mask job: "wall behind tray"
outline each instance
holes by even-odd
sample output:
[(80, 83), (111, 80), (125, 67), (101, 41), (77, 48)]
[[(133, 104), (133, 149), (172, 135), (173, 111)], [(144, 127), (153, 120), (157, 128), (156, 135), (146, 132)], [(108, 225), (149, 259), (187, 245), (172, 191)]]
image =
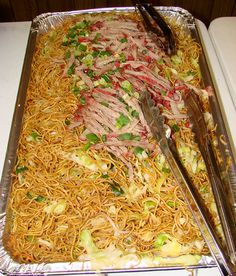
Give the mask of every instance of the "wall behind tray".
[[(0, 22), (13, 21), (25, 21), (32, 20), (36, 16), (42, 13), (49, 12), (74, 10), (79, 9), (84, 9), (105, 7), (124, 6), (132, 6), (132, 0), (0, 0)], [(208, 26), (211, 21), (212, 20), (217, 17), (226, 16), (236, 16), (236, 0), (166, 0), (151, 0), (146, 2), (151, 2), (155, 5), (160, 6), (178, 6), (186, 9), (190, 12), (197, 18), (201, 20)]]

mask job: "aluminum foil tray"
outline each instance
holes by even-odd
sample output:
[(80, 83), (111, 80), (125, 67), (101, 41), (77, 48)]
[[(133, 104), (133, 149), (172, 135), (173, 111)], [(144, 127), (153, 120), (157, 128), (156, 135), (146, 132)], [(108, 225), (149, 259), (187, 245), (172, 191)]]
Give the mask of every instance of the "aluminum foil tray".
[[(15, 109), (4, 167), (0, 187), (0, 271), (5, 275), (70, 275), (92, 273), (97, 272), (91, 270), (90, 262), (58, 263), (26, 264), (20, 264), (12, 260), (10, 255), (8, 254), (3, 245), (2, 238), (5, 225), (7, 200), (9, 195), (11, 180), (11, 175), (16, 159), (16, 153), (24, 110), (24, 105), (26, 97), (27, 88), (30, 75), (30, 68), (35, 46), (36, 39), (38, 34), (46, 32), (61, 22), (66, 18), (80, 14), (92, 13), (109, 12), (113, 11), (120, 12), (134, 12), (134, 7), (123, 7), (121, 8), (108, 8), (66, 12), (56, 13), (49, 13), (43, 14), (35, 18), (32, 23), (25, 58)], [(181, 24), (187, 35), (191, 35), (200, 43), (194, 17), (184, 9), (173, 7), (157, 7), (157, 10), (162, 14), (171, 18)], [(139, 266), (134, 268), (132, 263), (127, 263), (127, 267), (120, 269), (105, 269), (100, 272), (127, 272), (167, 270), (182, 269), (187, 269), (179, 266), (146, 267), (149, 265), (140, 262)], [(214, 96), (212, 104), (213, 116), (215, 120), (220, 127), (221, 131), (225, 136), (227, 142), (227, 136), (220, 112), (216, 96)], [(212, 84), (205, 58), (202, 54), (200, 62), (201, 69), (205, 86)], [(199, 268), (216, 266), (211, 256), (203, 256), (198, 266), (191, 266), (187, 268)], [(233, 168), (226, 177), (229, 179), (230, 190), (234, 196), (234, 204), (236, 196), (235, 170)], [(227, 159), (228, 155), (231, 155), (231, 149), (225, 147), (221, 149), (224, 158)]]

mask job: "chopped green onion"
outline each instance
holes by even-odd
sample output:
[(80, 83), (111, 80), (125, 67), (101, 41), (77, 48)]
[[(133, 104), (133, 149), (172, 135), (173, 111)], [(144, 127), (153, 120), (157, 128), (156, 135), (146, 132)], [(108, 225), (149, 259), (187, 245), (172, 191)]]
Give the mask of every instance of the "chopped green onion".
[(79, 100), (82, 105), (85, 105), (86, 104), (86, 100), (82, 95)]
[(101, 33), (96, 33), (95, 37), (93, 41), (95, 43), (97, 43), (100, 37), (101, 37)]
[(207, 191), (207, 186), (202, 186), (200, 189), (200, 193), (206, 193)]
[(111, 187), (112, 191), (116, 196), (119, 196), (125, 193), (124, 192), (123, 190), (117, 182), (113, 181), (113, 183), (109, 183)]
[(87, 45), (81, 44), (78, 46), (78, 50), (82, 52), (85, 52), (87, 49)]
[(34, 194), (33, 193), (29, 191), (29, 193), (28, 191), (26, 195), (29, 199), (33, 199), (34, 198)]
[(29, 169), (25, 166), (18, 166), (16, 169), (16, 173), (18, 174), (23, 172)]
[(85, 37), (89, 36), (89, 35), (88, 31), (82, 30), (79, 32), (79, 36), (81, 36)]
[(94, 133), (90, 133), (86, 135), (86, 139), (91, 143), (94, 144), (100, 141), (99, 137), (95, 134)]
[(109, 70), (108, 69), (107, 74), (112, 75), (113, 75), (117, 72), (120, 71), (120, 68), (117, 68), (113, 70)]
[(148, 52), (148, 50), (144, 49), (143, 51), (142, 49), (142, 54), (147, 54)]
[(175, 123), (172, 127), (174, 132), (178, 132), (180, 129), (178, 125), (176, 124)]
[(125, 140), (131, 140), (140, 141), (141, 139), (142, 138), (138, 135), (134, 135), (131, 133), (123, 133), (118, 136), (118, 140), (122, 141)]
[(97, 51), (94, 51), (92, 54), (92, 55), (95, 59), (99, 54), (101, 52)]
[(34, 199), (36, 201), (41, 203), (42, 202), (46, 201), (46, 198), (42, 196), (38, 195), (39, 196), (34, 195), (33, 193), (29, 191), (30, 192), (27, 192), (26, 196), (30, 199)]
[(77, 35), (75, 30), (71, 29), (70, 29), (67, 35), (67, 37), (72, 38), (72, 39), (76, 37), (76, 35)]
[(73, 63), (69, 68), (67, 71), (67, 73), (70, 77), (73, 73), (74, 75), (75, 69), (75, 63)]
[(134, 150), (135, 155), (138, 155), (143, 153), (144, 149), (140, 147), (135, 147)]
[(137, 92), (136, 92), (133, 94), (136, 99), (139, 99), (140, 98), (140, 94)]
[(36, 197), (35, 200), (36, 201), (41, 203), (42, 202), (46, 201), (46, 198), (42, 196), (41, 197), (40, 195)]
[(122, 89), (129, 94), (132, 92), (133, 88), (132, 84), (127, 80), (123, 81), (122, 80), (121, 85)]
[(171, 200), (167, 201), (167, 203), (166, 204), (170, 207), (174, 207), (175, 206), (174, 201), (169, 201)]
[(164, 245), (165, 243), (168, 239), (168, 238), (167, 234), (163, 233), (160, 233), (157, 237), (154, 243), (154, 247), (157, 248), (158, 248)]
[(67, 36), (64, 36), (62, 41), (63, 41), (62, 45), (65, 46), (69, 45), (68, 44), (68, 40)]
[(100, 102), (100, 104), (106, 107), (109, 107), (109, 104), (108, 103), (103, 101), (104, 102)]
[(122, 97), (119, 97), (118, 100), (124, 104), (127, 105), (127, 108), (126, 108), (128, 111), (128, 106), (126, 102), (125, 101)]
[(126, 62), (126, 57), (124, 53), (121, 53), (119, 56), (120, 63), (121, 61), (122, 63)]
[(99, 80), (95, 81), (94, 80), (94, 85), (95, 87), (100, 85), (101, 86), (105, 88), (107, 87), (111, 87), (112, 86), (111, 82), (108, 82), (104, 79), (106, 78), (101, 77)]
[(102, 78), (107, 82), (111, 82), (111, 81), (108, 75), (106, 74), (104, 74), (100, 77)]
[(99, 54), (99, 56), (110, 56), (113, 54), (111, 52), (106, 50), (107, 51), (101, 51)]
[(122, 188), (119, 187), (119, 188), (116, 186), (111, 185), (111, 186), (113, 193), (117, 196), (119, 196), (125, 193), (124, 192), (122, 189)]
[(182, 63), (182, 62), (181, 58), (177, 55), (173, 55), (171, 58), (171, 61), (176, 65), (178, 65)]
[(120, 113), (120, 115), (116, 120), (116, 128), (120, 129), (128, 124), (130, 121), (129, 117), (126, 116), (122, 113)]
[(83, 147), (86, 152), (92, 145), (92, 143), (91, 142), (87, 142), (84, 146), (85, 147)]
[(122, 133), (124, 134), (120, 134), (118, 137), (118, 139), (122, 141), (123, 140), (132, 140), (133, 136), (133, 134), (131, 133)]
[(82, 20), (84, 21), (78, 22), (76, 23), (75, 28), (82, 29), (87, 28), (90, 24), (91, 22), (86, 20)]
[(71, 57), (71, 53), (72, 52), (68, 51), (65, 53), (65, 58), (68, 59)]
[(162, 96), (166, 96), (167, 92), (166, 94), (166, 91), (162, 90), (160, 91)]
[(109, 176), (108, 174), (102, 174), (101, 177), (102, 178), (106, 179), (110, 177)]
[(190, 70), (187, 72), (187, 76), (191, 76), (194, 75), (194, 72)]
[(139, 141), (141, 140), (141, 137), (138, 135), (133, 135), (133, 136), (132, 140)]
[(127, 42), (127, 38), (122, 38), (121, 37), (120, 42), (123, 43)]
[(139, 114), (136, 110), (132, 110), (131, 112), (131, 116), (135, 118), (139, 118)]
[(94, 71), (92, 70), (88, 70), (87, 75), (91, 78), (93, 78), (95, 75)]
[(79, 44), (77, 40), (77, 35), (76, 37), (73, 41), (72, 39), (70, 44), (72, 45), (70, 46), (77, 47)]
[(147, 211), (150, 209), (154, 208), (156, 206), (156, 202), (149, 200), (145, 202), (144, 205), (144, 210)]
[(77, 97), (80, 93), (80, 90), (77, 86), (73, 86), (75, 87), (72, 87), (72, 91)]
[(40, 136), (37, 132), (33, 131), (31, 133), (26, 139), (28, 142), (35, 141), (37, 142), (38, 140), (39, 142)]
[(34, 242), (35, 241), (35, 237), (32, 235), (28, 235), (27, 237), (26, 235), (26, 239), (25, 237), (26, 241), (30, 242)]
[(85, 56), (84, 55), (77, 47), (74, 52), (74, 54), (75, 58), (80, 59), (81, 59)]
[(107, 138), (106, 134), (103, 134), (101, 137), (102, 142), (106, 142)]
[(76, 50), (75, 49), (74, 54), (75, 58), (81, 57), (82, 53), (81, 52), (77, 47)]
[(89, 67), (91, 67), (93, 64), (93, 59), (94, 59), (93, 55), (89, 54), (85, 56), (84, 56), (81, 61), (83, 61), (81, 62)]
[[(86, 139), (89, 141), (84, 145), (84, 150), (88, 150), (92, 145), (97, 143), (101, 140), (100, 139), (97, 135), (93, 133), (90, 133), (86, 135)], [(101, 138), (104, 139), (104, 137)]]
[(166, 173), (170, 173), (170, 169), (166, 167), (163, 167), (162, 170), (162, 172)]

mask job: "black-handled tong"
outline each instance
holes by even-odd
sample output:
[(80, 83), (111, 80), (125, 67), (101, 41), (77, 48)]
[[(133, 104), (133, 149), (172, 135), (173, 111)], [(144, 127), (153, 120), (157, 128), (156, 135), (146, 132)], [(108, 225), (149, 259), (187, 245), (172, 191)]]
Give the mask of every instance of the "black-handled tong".
[[(164, 36), (166, 40), (166, 45), (164, 45), (164, 49), (168, 55), (172, 55), (175, 54), (176, 50), (176, 45), (175, 41), (174, 36), (170, 28), (162, 17), (153, 6), (152, 4), (148, 3), (142, 3), (138, 0), (133, 0), (133, 4), (137, 7), (144, 21), (147, 31), (153, 33), (157, 35), (157, 37), (162, 36)], [(150, 17), (153, 19), (157, 26), (154, 26), (152, 22), (150, 21)]]

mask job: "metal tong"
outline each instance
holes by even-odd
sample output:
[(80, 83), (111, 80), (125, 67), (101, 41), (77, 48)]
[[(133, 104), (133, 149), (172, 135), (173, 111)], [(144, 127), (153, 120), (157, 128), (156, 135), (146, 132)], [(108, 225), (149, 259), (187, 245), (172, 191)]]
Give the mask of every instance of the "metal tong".
[[(169, 55), (171, 55), (175, 54), (176, 50), (176, 46), (174, 36), (170, 28), (162, 17), (153, 6), (151, 3), (142, 3), (138, 0), (133, 0), (133, 4), (137, 7), (139, 11), (142, 16), (146, 28), (148, 32), (150, 32), (154, 34), (158, 37), (163, 36), (165, 37), (165, 40), (166, 44), (161, 41), (160, 41), (163, 47), (164, 47), (164, 51)], [(150, 21), (150, 17), (153, 19), (157, 26), (154, 26), (152, 22)]]
[(148, 92), (144, 92), (141, 99), (141, 107), (145, 118), (153, 135), (166, 159), (181, 189), (192, 214), (213, 257), (222, 275), (236, 275), (236, 266), (230, 259), (229, 255), (225, 251), (215, 230), (209, 221), (208, 211), (203, 200), (199, 197), (198, 192), (189, 178), (188, 175), (179, 158), (175, 143), (171, 138), (166, 136), (164, 125), (164, 119), (159, 110), (155, 105)]
[(227, 197), (225, 190), (228, 187), (224, 187), (224, 183), (221, 179), (221, 174), (219, 170), (212, 146), (210, 138), (208, 134), (208, 130), (204, 119), (199, 100), (197, 96), (194, 92), (190, 92), (185, 94), (183, 98), (186, 105), (188, 114), (193, 125), (193, 130), (195, 134), (195, 139), (198, 145), (200, 151), (205, 163), (209, 178), (215, 199), (216, 204), (222, 227), (226, 241), (226, 245), (228, 253), (232, 262), (236, 265), (236, 222), (233, 210), (233, 206), (231, 206), (230, 201)]

